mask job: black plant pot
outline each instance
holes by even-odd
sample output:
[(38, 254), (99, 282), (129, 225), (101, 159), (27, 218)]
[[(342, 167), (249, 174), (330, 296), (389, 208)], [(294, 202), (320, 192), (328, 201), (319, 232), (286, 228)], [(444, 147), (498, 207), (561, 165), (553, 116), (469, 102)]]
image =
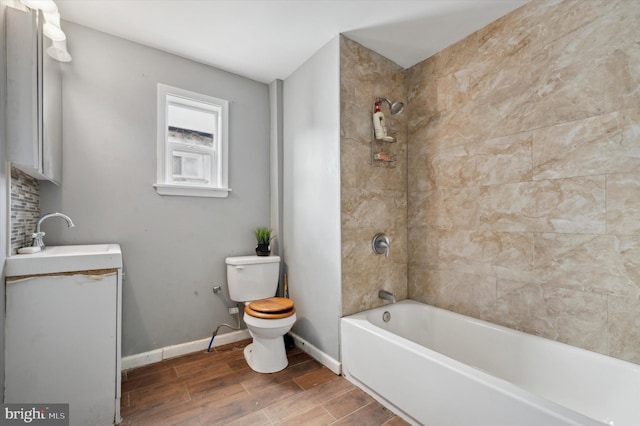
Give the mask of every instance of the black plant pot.
[(256, 255), (261, 256), (269, 256), (270, 254), (270, 245), (268, 244), (258, 244), (256, 248)]

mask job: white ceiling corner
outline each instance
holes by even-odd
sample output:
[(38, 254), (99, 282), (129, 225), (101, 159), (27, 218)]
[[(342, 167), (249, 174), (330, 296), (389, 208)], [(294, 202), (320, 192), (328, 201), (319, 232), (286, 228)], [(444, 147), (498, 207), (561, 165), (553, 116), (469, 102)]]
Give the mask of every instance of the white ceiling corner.
[(62, 19), (235, 73), (265, 83), (287, 77), (326, 43), (341, 33), (406, 68), (419, 62), (524, 4), (528, 0), (57, 0)]

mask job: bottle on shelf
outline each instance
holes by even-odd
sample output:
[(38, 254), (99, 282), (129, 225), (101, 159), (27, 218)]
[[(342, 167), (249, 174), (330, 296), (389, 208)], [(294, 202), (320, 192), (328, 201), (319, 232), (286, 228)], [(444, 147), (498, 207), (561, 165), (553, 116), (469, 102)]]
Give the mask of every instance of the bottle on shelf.
[(376, 100), (375, 104), (375, 108), (373, 116), (373, 122), (374, 128), (375, 138), (379, 140), (384, 140), (384, 138), (388, 137), (387, 134), (384, 115), (380, 109), (380, 102)]

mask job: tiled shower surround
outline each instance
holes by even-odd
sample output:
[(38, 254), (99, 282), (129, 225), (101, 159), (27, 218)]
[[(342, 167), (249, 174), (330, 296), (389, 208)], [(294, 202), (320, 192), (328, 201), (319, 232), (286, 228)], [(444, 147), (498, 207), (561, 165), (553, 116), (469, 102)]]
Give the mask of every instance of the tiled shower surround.
[[(482, 319), (640, 364), (640, 63), (640, 8), (637, 2), (624, 0), (533, 1), (404, 72), (405, 93), (387, 80), (401, 81), (395, 70), (391, 77), (365, 48), (347, 40), (341, 55), (343, 211), (343, 314), (380, 305), (375, 296), (379, 287), (395, 290), (397, 294)], [(380, 95), (405, 100), (407, 204), (407, 248), (402, 248), (401, 236), (391, 245), (396, 258), (389, 261), (366, 253), (367, 261), (357, 260), (351, 254), (355, 246), (364, 257), (371, 230), (402, 234), (402, 208), (406, 202), (400, 185), (389, 189), (386, 183), (404, 179), (400, 161), (395, 169), (362, 171), (367, 160), (352, 158), (352, 139), (364, 134), (371, 121), (369, 104)], [(407, 282), (390, 283), (402, 275), (403, 249), (407, 257)], [(353, 194), (354, 179), (363, 179), (361, 194)], [(361, 109), (353, 109), (351, 98), (363, 97)], [(355, 207), (368, 203), (376, 209)]]
[(15, 254), (17, 249), (30, 243), (32, 234), (40, 216), (39, 195), (39, 182), (18, 169), (11, 167), (11, 185), (10, 189), (11, 199), (11, 254)]
[[(388, 132), (395, 135), (396, 143), (373, 142), (373, 126), (372, 122), (373, 104), (377, 97), (405, 101), (405, 70), (389, 60), (342, 36), (340, 44), (341, 100), (341, 148), (342, 282), (342, 303), (344, 316), (382, 304), (377, 295), (378, 289), (385, 289), (394, 293), (399, 300), (407, 297), (407, 169), (406, 163), (407, 135), (406, 129), (407, 117), (405, 112), (392, 117), (386, 104), (380, 108), (385, 115)], [(389, 258), (372, 253), (371, 238), (380, 231), (386, 233), (391, 241)], [(385, 163), (372, 160), (372, 142), (374, 152), (384, 151), (396, 156), (395, 163)]]

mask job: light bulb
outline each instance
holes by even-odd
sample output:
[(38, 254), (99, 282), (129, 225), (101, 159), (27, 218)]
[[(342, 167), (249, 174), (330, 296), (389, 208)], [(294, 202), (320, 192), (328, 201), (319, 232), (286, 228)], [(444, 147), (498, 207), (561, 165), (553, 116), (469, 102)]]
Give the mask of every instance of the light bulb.
[(58, 41), (53, 40), (51, 45), (46, 51), (48, 55), (52, 58), (61, 62), (69, 62), (73, 59), (67, 50), (66, 44), (66, 40)]

